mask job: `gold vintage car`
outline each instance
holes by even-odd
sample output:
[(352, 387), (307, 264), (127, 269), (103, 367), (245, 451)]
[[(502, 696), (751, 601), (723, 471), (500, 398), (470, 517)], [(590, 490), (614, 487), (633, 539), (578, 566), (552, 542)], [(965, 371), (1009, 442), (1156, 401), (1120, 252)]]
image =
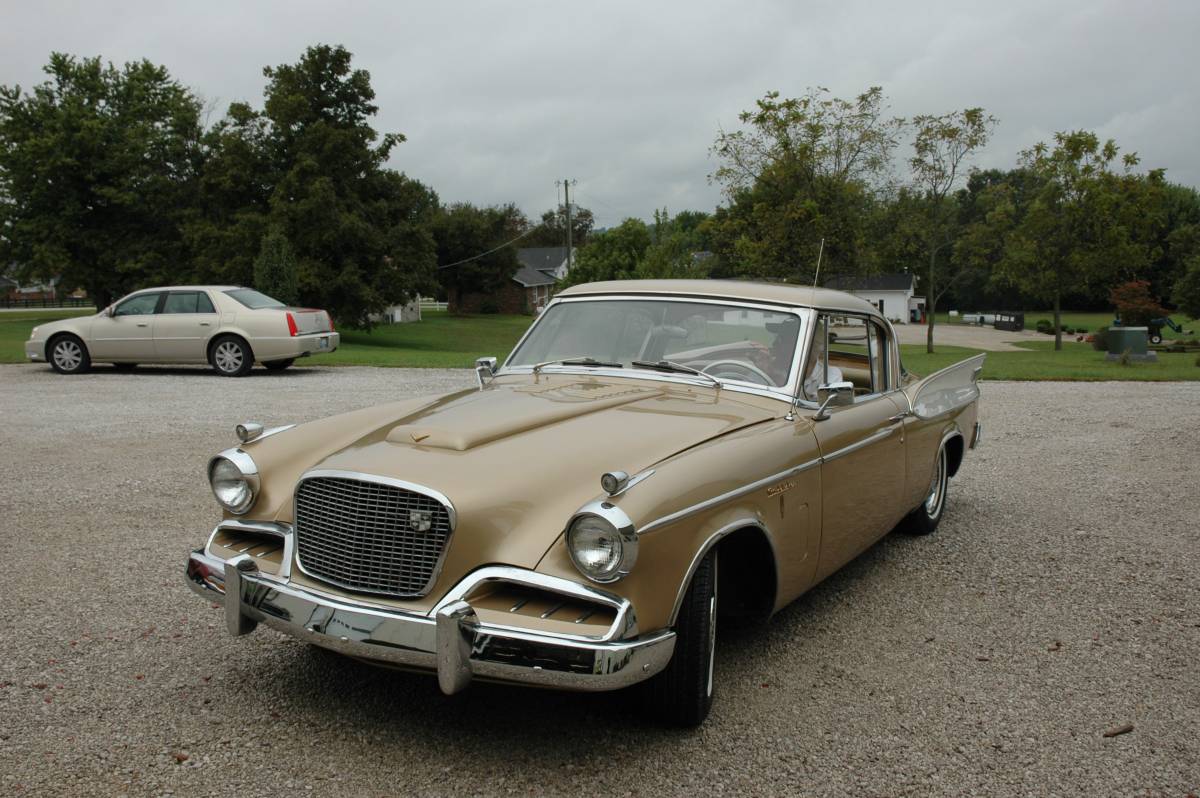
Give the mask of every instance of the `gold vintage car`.
[(560, 292), (498, 370), (492, 357), (478, 361), (478, 388), (373, 407), (294, 427), (238, 426), (241, 444), (211, 459), (208, 478), (225, 517), (186, 563), (187, 582), (203, 597), (222, 603), (229, 632), (240, 636), (262, 623), (302, 640), (370, 662), (436, 672), (443, 692), (456, 693), (476, 679), (580, 690), (613, 690), (644, 682), (648, 705), (670, 724), (699, 724), (710, 711), (716, 619), (765, 617), (784, 607), (897, 526), (919, 534), (933, 532), (945, 511), (948, 482), (980, 438), (977, 382), (983, 355), (919, 380), (903, 371), (893, 330), (873, 305), (844, 293), (791, 286), (717, 281), (624, 281), (583, 285)]
[(325, 310), (290, 307), (253, 289), (235, 286), (170, 286), (137, 290), (94, 315), (69, 318), (34, 327), (25, 345), (26, 358), (34, 362), (47, 362), (60, 374), (86, 373), (94, 362), (108, 362), (126, 370), (142, 363), (208, 363), (220, 375), (238, 377), (248, 374), (256, 361), (273, 371), (289, 368), (295, 359), (336, 350), (340, 339), (330, 316)]

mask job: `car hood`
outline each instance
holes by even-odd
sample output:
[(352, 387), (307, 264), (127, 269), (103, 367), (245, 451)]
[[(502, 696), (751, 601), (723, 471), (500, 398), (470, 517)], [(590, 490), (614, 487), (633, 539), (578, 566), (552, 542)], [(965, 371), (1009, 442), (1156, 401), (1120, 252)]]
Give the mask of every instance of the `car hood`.
[(404, 411), (309, 467), (366, 473), (423, 485), (445, 495), (454, 506), (458, 521), (442, 577), (453, 580), (475, 567), (495, 561), (533, 568), (577, 509), (600, 494), (599, 478), (607, 470), (622, 470), (632, 474), (702, 442), (769, 419), (783, 412), (770, 400), (697, 386), (634, 379), (563, 375), (513, 376), (499, 378), (484, 389), (458, 392)]

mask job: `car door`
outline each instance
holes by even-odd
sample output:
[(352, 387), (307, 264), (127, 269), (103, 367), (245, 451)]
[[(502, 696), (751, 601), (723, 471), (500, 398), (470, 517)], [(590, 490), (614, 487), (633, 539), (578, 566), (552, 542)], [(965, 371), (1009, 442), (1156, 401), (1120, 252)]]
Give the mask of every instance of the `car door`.
[[(908, 401), (899, 390), (889, 359), (893, 356), (885, 328), (872, 318), (843, 314), (820, 314), (805, 369), (807, 393), (815, 375), (820, 382), (844, 380), (854, 383), (855, 393), (853, 404), (828, 408), (828, 417), (813, 424), (821, 455), (822, 529), (818, 579), (828, 575), (887, 533), (899, 518), (904, 496), (906, 475), (904, 420)], [(815, 391), (805, 399), (816, 400)]]
[(154, 348), (158, 360), (172, 362), (205, 362), (208, 340), (219, 324), (219, 316), (207, 292), (200, 290), (173, 290), (168, 293), (154, 323)]
[(155, 359), (153, 335), (156, 311), (165, 294), (160, 291), (148, 291), (134, 294), (118, 302), (113, 308), (111, 315), (101, 315), (93, 322), (88, 346), (91, 358), (105, 360), (120, 360), (132, 362)]

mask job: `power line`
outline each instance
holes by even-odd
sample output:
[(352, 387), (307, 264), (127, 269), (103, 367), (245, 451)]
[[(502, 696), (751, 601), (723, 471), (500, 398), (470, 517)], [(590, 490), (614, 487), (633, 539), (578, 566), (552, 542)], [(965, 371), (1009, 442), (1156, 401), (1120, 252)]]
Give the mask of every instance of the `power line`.
[(536, 227), (531, 228), (513, 239), (485, 252), (449, 264), (437, 266), (439, 270), (453, 267), (485, 257), (509, 246), (534, 232)]

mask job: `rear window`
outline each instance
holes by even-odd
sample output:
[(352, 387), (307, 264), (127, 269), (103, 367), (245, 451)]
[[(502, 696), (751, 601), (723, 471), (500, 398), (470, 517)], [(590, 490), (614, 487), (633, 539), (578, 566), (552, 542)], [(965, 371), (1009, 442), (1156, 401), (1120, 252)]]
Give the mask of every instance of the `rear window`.
[(278, 308), (286, 307), (284, 303), (252, 289), (244, 288), (227, 290), (225, 293), (249, 309)]

